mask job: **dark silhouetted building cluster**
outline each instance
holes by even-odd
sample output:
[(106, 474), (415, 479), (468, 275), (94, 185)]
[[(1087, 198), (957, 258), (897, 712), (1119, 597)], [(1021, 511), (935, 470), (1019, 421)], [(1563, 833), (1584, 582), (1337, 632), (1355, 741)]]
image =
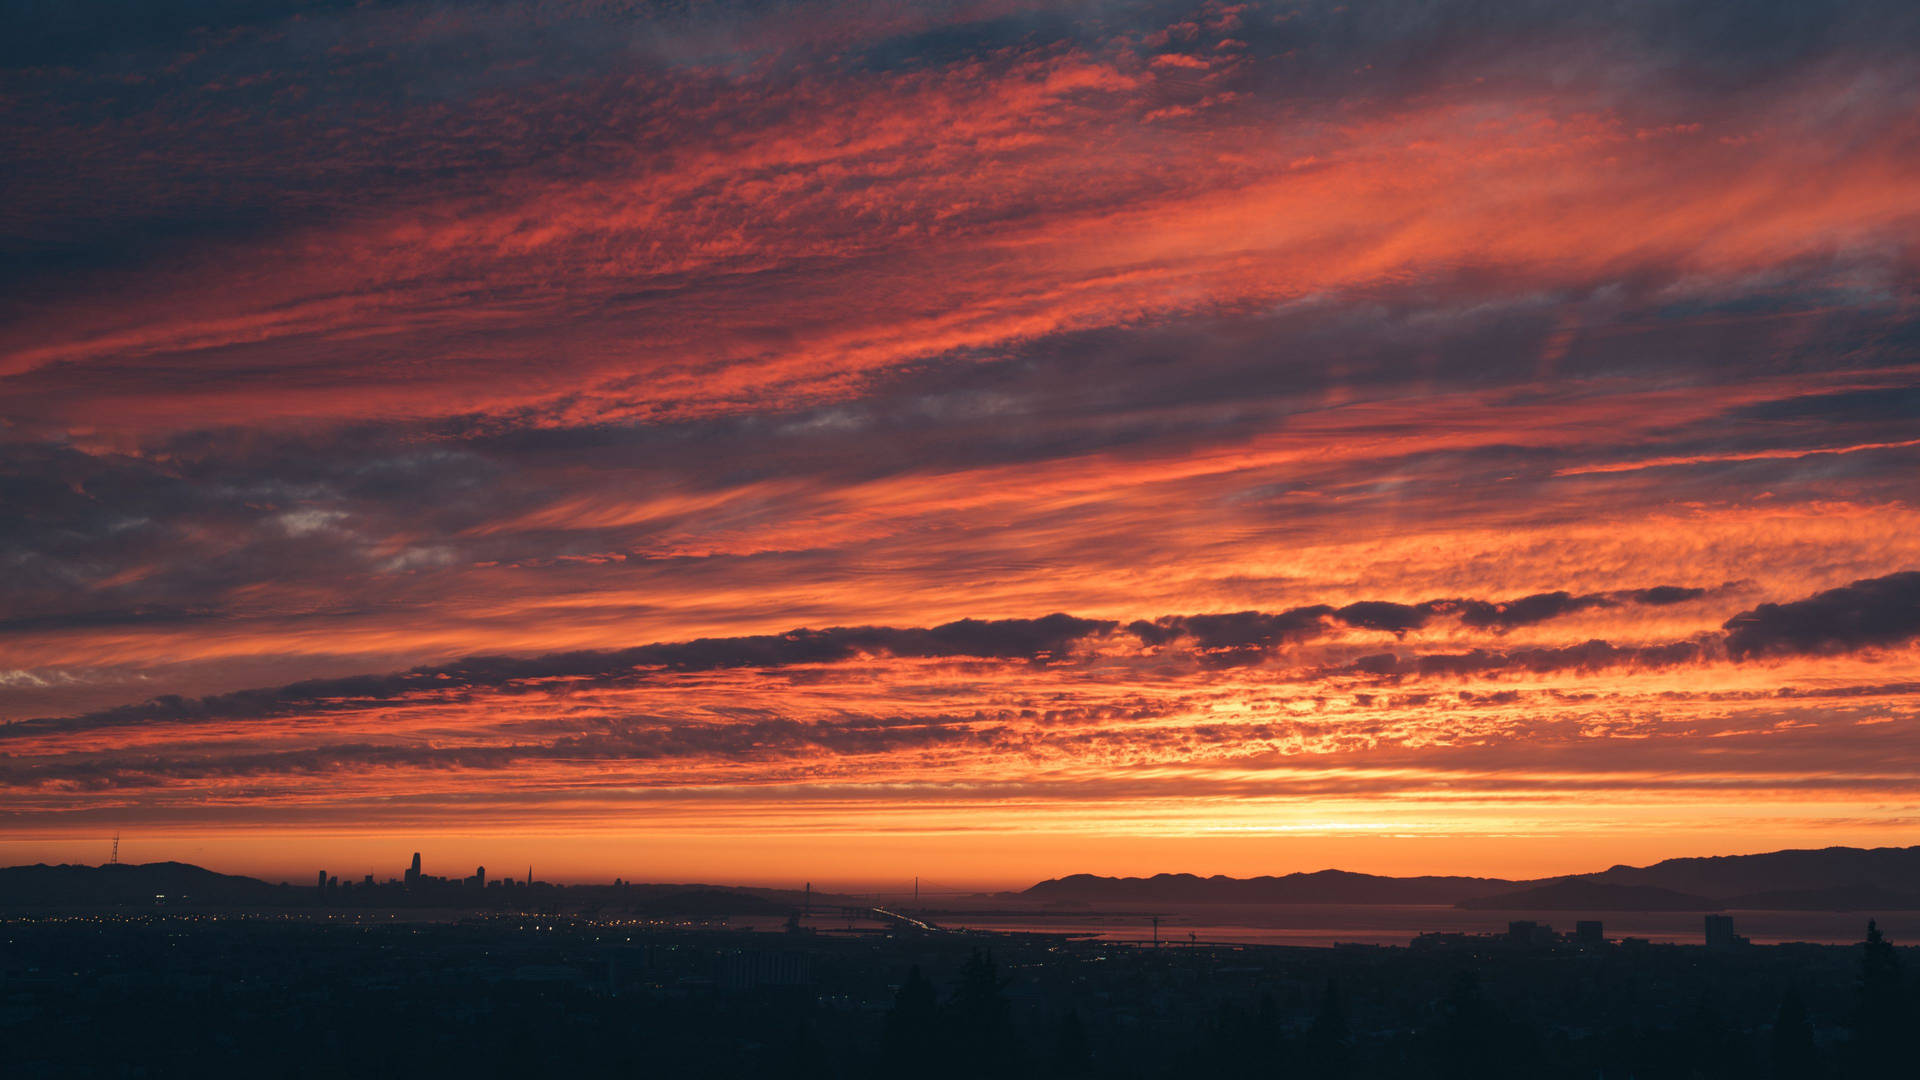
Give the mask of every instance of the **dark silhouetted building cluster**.
[(330, 906), (496, 906), (509, 903), (535, 886), (530, 867), (524, 883), (510, 878), (489, 879), (484, 866), (477, 867), (472, 875), (461, 878), (444, 877), (423, 873), (421, 853), (415, 852), (402, 878), (377, 883), (373, 874), (367, 874), (358, 885), (350, 880), (344, 883), (323, 869), (318, 872), (315, 894), (318, 903)]
[(1733, 916), (1723, 914), (1709, 914), (1704, 917), (1704, 933), (1705, 943), (1709, 948), (1722, 949), (1738, 948), (1750, 944), (1748, 939), (1735, 933)]

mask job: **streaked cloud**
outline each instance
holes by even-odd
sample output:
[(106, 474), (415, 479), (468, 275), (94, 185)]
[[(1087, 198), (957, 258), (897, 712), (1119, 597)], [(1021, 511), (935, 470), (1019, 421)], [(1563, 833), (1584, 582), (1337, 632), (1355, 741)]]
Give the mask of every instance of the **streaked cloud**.
[(1388, 825), (1436, 840), (1430, 869), (1492, 835), (1687, 836), (1686, 821), (1820, 844), (1909, 827), (1916, 812), (1899, 775), (1916, 703), (1920, 355), (1914, 335), (1919, 16), (1906, 4), (1565, 4), (873, 3), (205, 4), (157, 14), (98, 0), (25, 13), (0, 45), (0, 571), (0, 780), (16, 828), (53, 839), (119, 814), (208, 837), (242, 819), (376, 831), (538, 815), (599, 830), (643, 807), (674, 837), (733, 826), (879, 837), (895, 827), (1123, 836)]

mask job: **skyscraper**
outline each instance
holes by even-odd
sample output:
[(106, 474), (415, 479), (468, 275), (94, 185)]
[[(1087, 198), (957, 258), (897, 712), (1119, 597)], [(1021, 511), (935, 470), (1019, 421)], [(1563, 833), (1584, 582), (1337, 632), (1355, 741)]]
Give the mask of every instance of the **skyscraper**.
[(411, 889), (417, 885), (421, 876), (421, 855), (417, 851), (413, 856), (411, 865), (406, 874), (406, 886)]
[(1712, 948), (1727, 948), (1747, 944), (1747, 939), (1734, 933), (1733, 916), (1721, 914), (1707, 914), (1705, 918), (1705, 944)]

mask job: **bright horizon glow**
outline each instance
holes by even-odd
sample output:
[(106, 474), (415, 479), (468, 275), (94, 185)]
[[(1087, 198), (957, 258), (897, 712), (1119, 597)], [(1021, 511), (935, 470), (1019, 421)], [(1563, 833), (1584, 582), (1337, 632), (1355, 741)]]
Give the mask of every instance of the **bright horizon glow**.
[[(606, 884), (617, 878), (633, 883), (694, 884), (799, 890), (809, 883), (819, 892), (910, 894), (916, 874), (889, 874), (894, 867), (909, 868), (926, 849), (917, 838), (862, 839), (851, 863), (828, 840), (746, 867), (736, 854), (748, 837), (708, 852), (682, 838), (636, 839), (615, 832), (502, 839), (463, 835), (431, 835), (409, 849), (385, 835), (294, 834), (277, 838), (121, 835), (121, 863), (183, 862), (272, 882), (308, 883), (318, 868), (356, 883), (369, 872), (380, 882), (402, 878), (414, 850), (422, 851), (424, 873), (462, 878), (485, 866), (489, 877), (523, 878), (530, 865), (537, 880), (562, 884)], [(1053, 866), (1060, 853), (1043, 837), (1014, 835), (936, 851), (932, 864), (948, 868), (940, 878), (919, 874), (924, 897), (1020, 890), (1044, 880), (1082, 873), (1113, 877), (1149, 877), (1161, 873), (1245, 878), (1338, 870), (1391, 877), (1466, 876), (1521, 881), (1600, 871), (1619, 864), (1644, 866), (1669, 858), (1759, 854), (1786, 848), (1764, 845), (1731, 849), (1716, 837), (1697, 833), (1677, 836), (1673, 855), (1655, 849), (1611, 862), (1582, 861), (1558, 836), (1470, 838), (1440, 850), (1407, 836), (1321, 836), (1274, 846), (1270, 854), (1185, 838), (1092, 837), (1077, 862)], [(10, 865), (78, 860), (105, 863), (105, 854), (90, 860), (89, 843), (75, 837), (0, 844), (0, 862)], [(305, 864), (276, 853), (291, 847), (301, 852)], [(629, 852), (649, 844), (655, 861)], [(834, 867), (831, 873), (808, 875), (822, 865)], [(823, 858), (810, 864), (808, 848)]]

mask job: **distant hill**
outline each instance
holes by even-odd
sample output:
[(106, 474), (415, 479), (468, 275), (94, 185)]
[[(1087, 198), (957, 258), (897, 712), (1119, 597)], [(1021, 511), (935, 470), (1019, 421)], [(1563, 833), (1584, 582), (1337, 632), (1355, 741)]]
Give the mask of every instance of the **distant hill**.
[(1724, 906), (1712, 900), (1653, 886), (1610, 884), (1583, 878), (1556, 881), (1546, 885), (1460, 901), (1454, 906), (1475, 910), (1542, 911), (1719, 911)]
[(1745, 855), (1671, 859), (1644, 867), (1618, 865), (1599, 873), (1523, 881), (1467, 877), (1386, 877), (1331, 870), (1249, 878), (1179, 874), (1119, 878), (1080, 874), (1043, 881), (1015, 896), (1054, 904), (1081, 903), (1459, 904), (1482, 909), (1599, 910), (1715, 910), (1723, 908), (1802, 910), (1920, 910), (1920, 847), (1863, 849), (1838, 847)]
[(1814, 850), (1799, 849), (1749, 855), (1670, 859), (1645, 867), (1616, 866), (1588, 877), (1595, 881), (1624, 885), (1647, 885), (1719, 899), (1782, 891), (1825, 890), (1840, 887), (1877, 886), (1896, 893), (1920, 893), (1920, 847), (1864, 849), (1833, 847)]
[(222, 905), (262, 905), (287, 903), (297, 895), (294, 887), (270, 884), (253, 878), (218, 873), (178, 861), (142, 864), (114, 864), (99, 866), (41, 864), (0, 868), (0, 905), (43, 906), (153, 905), (157, 897), (166, 897), (168, 902)]
[(1201, 877), (1189, 874), (1164, 874), (1148, 877), (1113, 878), (1082, 874), (1041, 882), (1019, 894), (1027, 898), (1049, 901), (1231, 903), (1396, 905), (1400, 904), (1452, 904), (1468, 898), (1513, 890), (1519, 883), (1498, 879), (1436, 876), (1397, 878), (1330, 870), (1242, 879), (1223, 876)]

